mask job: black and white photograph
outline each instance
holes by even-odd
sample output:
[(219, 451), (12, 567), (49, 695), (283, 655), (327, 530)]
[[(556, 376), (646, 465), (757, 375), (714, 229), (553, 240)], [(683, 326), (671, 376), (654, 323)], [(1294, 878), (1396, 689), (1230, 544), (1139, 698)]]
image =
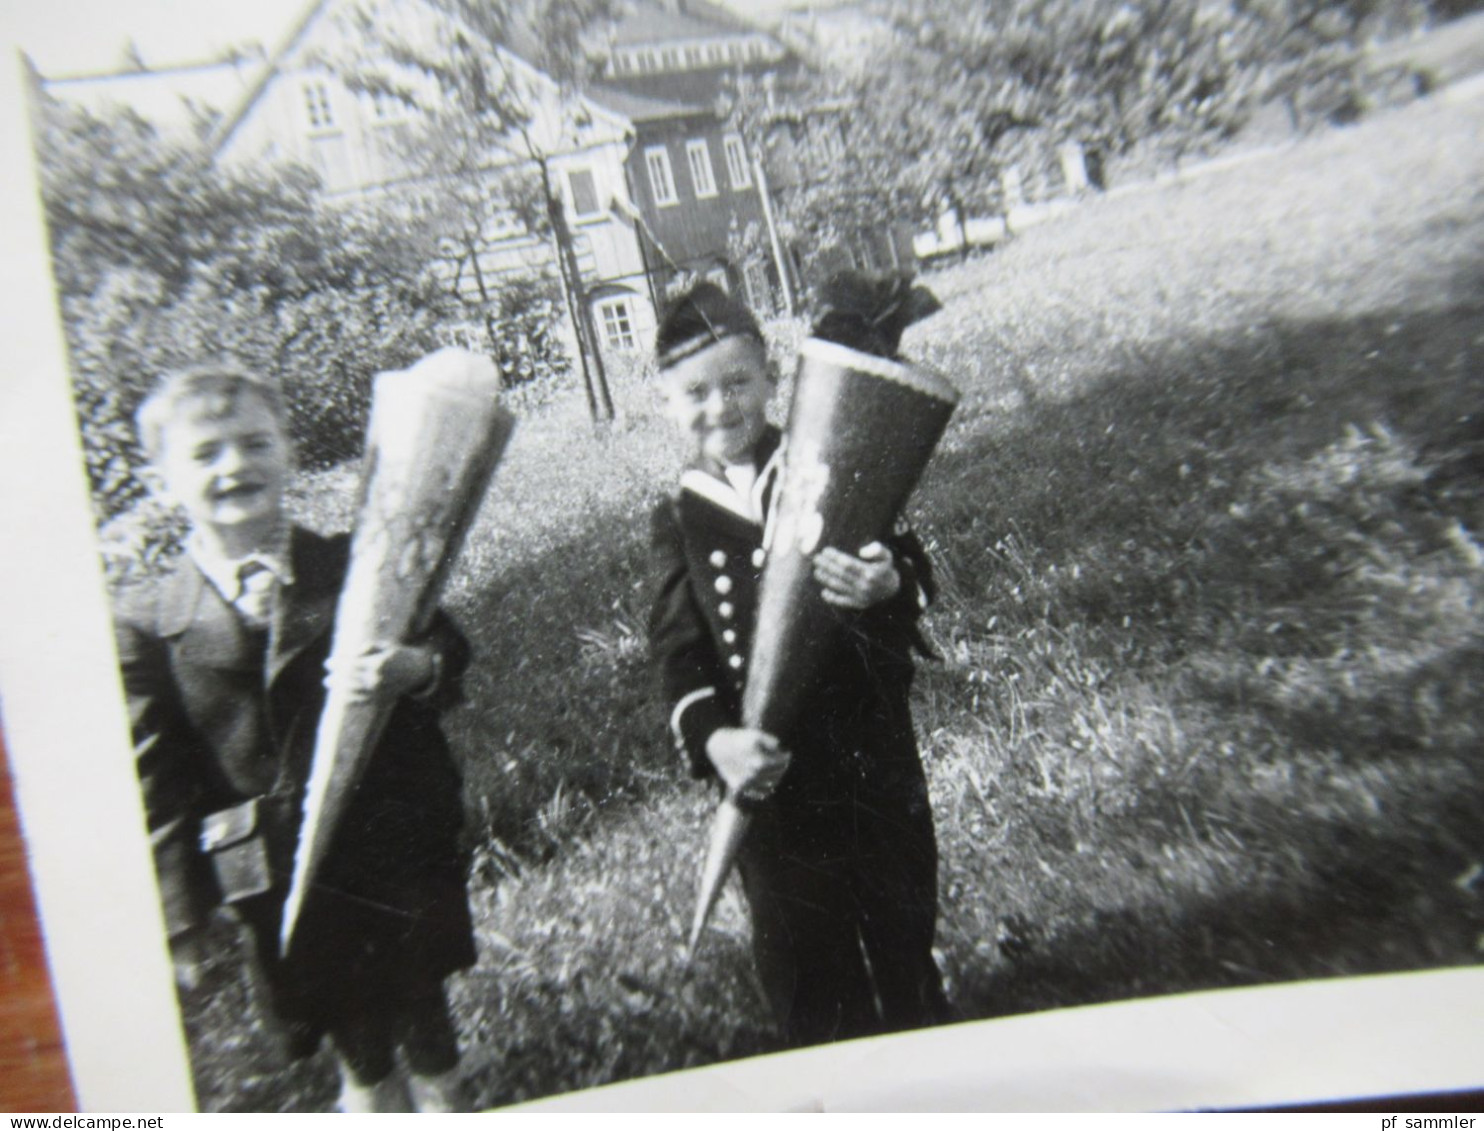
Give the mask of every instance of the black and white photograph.
[(0, 705), (78, 1103), (211, 1112), (463, 1112), (516, 1107), (865, 1110), (1267, 1109), (1484, 1088), (1484, 3), (1474, 0), (369, 0), (60, 1), (6, 17), (16, 57), (6, 290), (19, 328), (5, 411), (6, 562)]

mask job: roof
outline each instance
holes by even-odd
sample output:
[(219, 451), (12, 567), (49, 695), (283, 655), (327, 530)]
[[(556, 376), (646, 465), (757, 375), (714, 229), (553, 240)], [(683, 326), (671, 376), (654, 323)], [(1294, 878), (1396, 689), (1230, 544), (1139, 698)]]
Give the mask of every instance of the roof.
[(648, 96), (615, 88), (593, 86), (587, 93), (589, 100), (628, 119), (634, 124), (709, 114), (714, 112), (704, 105)]
[(755, 30), (737, 20), (725, 17), (711, 5), (705, 5), (706, 15), (693, 11), (670, 10), (655, 4), (641, 3), (615, 25), (612, 34), (612, 46), (619, 47), (753, 34)]
[(205, 116), (227, 114), (257, 81), (266, 64), (262, 56), (251, 56), (238, 59), (127, 72), (42, 79), (42, 86), (51, 97), (95, 114), (126, 107), (164, 132), (194, 130)]
[(220, 152), (261, 96), (285, 59), (298, 45), (309, 28), (333, 0), (309, 0), (300, 16), (291, 27), (250, 88), (245, 91), (226, 117), (211, 134), (212, 151)]

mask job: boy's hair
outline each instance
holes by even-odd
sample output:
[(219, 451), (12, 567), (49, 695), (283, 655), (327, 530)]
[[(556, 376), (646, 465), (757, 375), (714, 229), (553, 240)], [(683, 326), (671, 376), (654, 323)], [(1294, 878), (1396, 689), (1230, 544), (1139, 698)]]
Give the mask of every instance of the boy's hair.
[(728, 337), (740, 335), (750, 336), (761, 345), (766, 344), (760, 327), (750, 310), (714, 283), (701, 281), (677, 298), (665, 311), (656, 334), (656, 364), (661, 371)]
[(230, 364), (223, 363), (196, 366), (163, 374), (135, 412), (136, 432), (141, 446), (149, 460), (158, 460), (163, 453), (165, 431), (182, 406), (189, 402), (199, 403), (209, 419), (217, 419), (235, 411), (243, 396), (253, 396), (266, 406), (280, 425), (285, 425), (286, 415), (281, 392), (276, 382)]

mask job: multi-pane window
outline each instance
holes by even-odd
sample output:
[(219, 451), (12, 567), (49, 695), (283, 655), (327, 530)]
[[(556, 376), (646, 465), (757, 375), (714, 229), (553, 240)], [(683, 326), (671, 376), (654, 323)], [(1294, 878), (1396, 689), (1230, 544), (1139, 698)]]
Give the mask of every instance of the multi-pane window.
[(708, 198), (718, 194), (708, 145), (705, 139), (696, 139), (686, 142), (686, 154), (697, 198)]
[(694, 44), (685, 48), (685, 56), (687, 64), (692, 67), (698, 67), (702, 65), (703, 61), (702, 49)]
[(653, 196), (657, 205), (672, 205), (678, 203), (678, 199), (668, 153), (664, 146), (656, 146), (645, 149), (646, 166)]
[(633, 320), (628, 301), (620, 298), (611, 298), (596, 304), (606, 345), (612, 349), (632, 350), (637, 346)]
[(334, 129), (335, 123), (328, 84), (320, 79), (304, 82), (303, 89), (308, 124), (312, 131)]
[(590, 217), (597, 214), (601, 211), (594, 175), (591, 169), (573, 169), (568, 172), (567, 176), (570, 189), (573, 215), (579, 219)]
[(745, 146), (741, 137), (735, 134), (728, 134), (723, 139), (724, 151), (728, 172), (730, 185), (733, 190), (742, 190), (750, 187), (751, 181)]

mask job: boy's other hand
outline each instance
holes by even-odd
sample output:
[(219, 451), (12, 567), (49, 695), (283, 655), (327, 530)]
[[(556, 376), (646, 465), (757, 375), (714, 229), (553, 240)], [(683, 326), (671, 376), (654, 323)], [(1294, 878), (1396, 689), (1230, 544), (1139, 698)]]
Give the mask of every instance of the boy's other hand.
[(325, 686), (332, 690), (341, 689), (350, 693), (353, 698), (366, 700), (381, 695), (393, 698), (426, 689), (433, 680), (436, 668), (431, 649), (419, 646), (401, 644), (376, 647), (344, 664), (327, 663)]
[(813, 576), (822, 585), (822, 597), (829, 605), (861, 611), (894, 597), (901, 587), (901, 578), (890, 549), (880, 542), (873, 542), (861, 548), (857, 557), (832, 547), (821, 549), (813, 559)]
[(707, 739), (706, 752), (730, 792), (746, 800), (763, 801), (774, 792), (788, 767), (792, 755), (782, 749), (778, 739), (771, 734), (748, 728), (719, 728)]

